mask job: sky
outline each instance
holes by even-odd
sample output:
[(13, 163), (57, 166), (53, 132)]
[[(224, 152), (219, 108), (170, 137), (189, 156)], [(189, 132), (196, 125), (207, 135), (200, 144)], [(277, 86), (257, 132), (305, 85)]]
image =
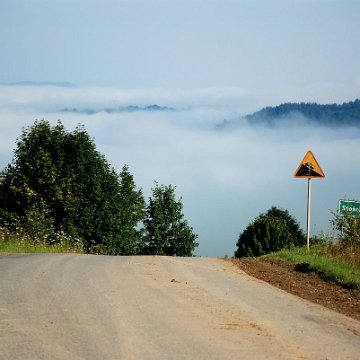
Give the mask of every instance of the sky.
[[(95, 141), (97, 148), (119, 173), (125, 163), (148, 199), (155, 181), (176, 186), (176, 196), (182, 197), (184, 216), (197, 234), (200, 245), (195, 252), (198, 256), (233, 256), (239, 235), (254, 218), (274, 205), (286, 209), (306, 228), (307, 180), (292, 178), (306, 151), (311, 149), (327, 177), (312, 180), (311, 219), (312, 234), (327, 230), (340, 198), (360, 199), (360, 130), (351, 128), (334, 130), (310, 125), (305, 121), (292, 121), (290, 125), (255, 129), (240, 121), (237, 127), (220, 131), (214, 129), (225, 120), (233, 121), (267, 106), (275, 106), (285, 102), (316, 102), (322, 104), (349, 102), (360, 97), (360, 36), (360, 2), (344, 0), (251, 0), (222, 0), (112, 1), (54, 0), (38, 1), (0, 0), (0, 168), (11, 162), (16, 139), (20, 135), (22, 127), (32, 126), (35, 119), (45, 119), (54, 125), (59, 118), (70, 132), (81, 122)], [(172, 107), (177, 111), (108, 114), (101, 109), (131, 106), (145, 107), (153, 104)], [(70, 82), (77, 87), (11, 85), (23, 81), (39, 82)], [(94, 115), (59, 111), (65, 108), (92, 109), (100, 111)]]

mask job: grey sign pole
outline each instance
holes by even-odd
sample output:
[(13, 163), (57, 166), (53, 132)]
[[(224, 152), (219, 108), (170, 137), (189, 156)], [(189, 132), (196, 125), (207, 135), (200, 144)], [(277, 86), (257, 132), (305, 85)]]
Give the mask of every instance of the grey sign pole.
[(307, 249), (309, 252), (310, 242), (310, 221), (311, 203), (311, 178), (308, 178), (308, 194), (307, 211)]

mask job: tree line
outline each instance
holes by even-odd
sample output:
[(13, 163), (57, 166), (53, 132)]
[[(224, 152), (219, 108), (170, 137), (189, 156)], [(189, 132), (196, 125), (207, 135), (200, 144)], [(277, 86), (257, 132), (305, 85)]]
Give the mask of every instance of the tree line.
[(22, 130), (21, 136), (17, 139), (12, 162), (2, 172), (2, 178), (0, 182), (0, 225), (14, 231), (19, 227), (26, 229), (34, 237), (43, 236), (50, 244), (58, 239), (58, 233), (65, 234), (72, 242), (80, 242), (86, 252), (114, 255), (156, 255), (191, 256), (198, 244), (196, 240), (197, 236), (184, 218), (182, 200), (175, 197), (175, 187), (156, 184), (147, 204), (144, 198), (142, 189), (137, 187), (133, 177), (129, 171), (129, 166), (125, 164), (119, 174), (109, 164), (103, 155), (97, 151), (94, 141), (86, 131), (84, 126), (78, 125), (73, 132), (68, 132), (60, 121), (53, 127), (44, 119)]
[(280, 119), (285, 119), (290, 121), (289, 115), (297, 114), (301, 114), (310, 120), (320, 125), (331, 126), (360, 126), (360, 100), (356, 99), (355, 101), (345, 102), (341, 105), (335, 104), (330, 104), (322, 105), (315, 103), (286, 103), (273, 107), (267, 107), (245, 117), (249, 122), (251, 124), (260, 124), (264, 123), (273, 124)]

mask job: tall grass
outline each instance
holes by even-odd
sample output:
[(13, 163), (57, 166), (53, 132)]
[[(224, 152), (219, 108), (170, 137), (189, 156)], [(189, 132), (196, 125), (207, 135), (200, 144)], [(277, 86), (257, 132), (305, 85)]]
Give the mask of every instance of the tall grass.
[(290, 250), (284, 250), (266, 255), (266, 257), (285, 260), (297, 264), (295, 269), (302, 272), (313, 272), (317, 274), (324, 280), (333, 282), (345, 288), (355, 290), (360, 293), (360, 246), (352, 246), (351, 249), (340, 242), (334, 243), (327, 242), (327, 243), (312, 246), (309, 251), (305, 248), (294, 248)]
[(71, 239), (71, 237), (67, 236), (63, 233), (57, 233), (50, 239), (45, 236), (41, 237), (33, 234), (29, 235), (27, 231), (19, 227), (12, 231), (5, 227), (0, 227), (0, 252), (25, 253), (84, 253), (83, 249), (83, 245), (81, 241)]
[(327, 281), (331, 281), (345, 288), (352, 289), (360, 293), (360, 214), (353, 216), (350, 214), (342, 216), (336, 213), (332, 213), (334, 217), (331, 222), (333, 226), (332, 230), (326, 235), (322, 233), (318, 236), (313, 237), (311, 242), (310, 251), (305, 248), (295, 248), (288, 250), (284, 250), (276, 253), (268, 254), (267, 257), (277, 259), (282, 259), (296, 264), (296, 270), (304, 272), (312, 272), (316, 273), (323, 279)]

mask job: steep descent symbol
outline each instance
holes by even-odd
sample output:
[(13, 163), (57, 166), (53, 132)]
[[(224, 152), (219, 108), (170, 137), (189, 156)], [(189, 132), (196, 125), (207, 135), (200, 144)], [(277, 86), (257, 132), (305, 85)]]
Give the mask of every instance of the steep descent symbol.
[(311, 151), (308, 151), (297, 169), (294, 174), (295, 179), (296, 178), (323, 178), (326, 176), (325, 175), (317, 161)]

